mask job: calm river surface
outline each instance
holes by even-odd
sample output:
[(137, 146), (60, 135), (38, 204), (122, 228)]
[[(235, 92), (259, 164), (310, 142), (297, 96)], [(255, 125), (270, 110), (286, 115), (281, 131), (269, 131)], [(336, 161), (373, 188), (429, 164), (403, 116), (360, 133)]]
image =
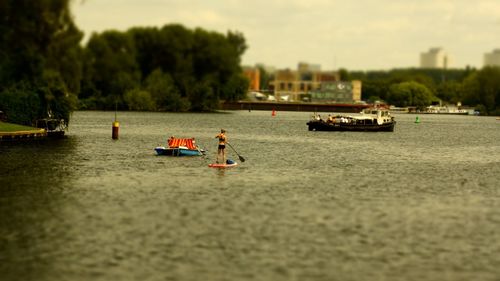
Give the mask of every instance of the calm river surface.
[[(280, 112), (274, 117), (267, 111), (231, 111), (215, 114), (119, 112), (120, 140), (110, 139), (114, 112), (74, 112), (67, 139), (37, 143), (0, 143), (0, 280), (34, 280), (41, 281), (64, 280), (400, 280), (500, 280), (500, 122), (490, 117), (420, 115), (421, 124), (414, 124), (415, 115), (398, 114), (395, 133), (334, 132), (308, 132), (306, 124), (311, 112)], [(173, 158), (155, 155), (153, 148), (172, 136), (197, 138), (197, 143), (208, 150), (207, 157)], [(215, 159), (217, 142), (215, 136), (221, 128), (226, 128), (230, 143), (247, 160), (235, 168), (219, 170), (206, 167)], [(231, 159), (238, 160), (238, 156), (228, 148)]]

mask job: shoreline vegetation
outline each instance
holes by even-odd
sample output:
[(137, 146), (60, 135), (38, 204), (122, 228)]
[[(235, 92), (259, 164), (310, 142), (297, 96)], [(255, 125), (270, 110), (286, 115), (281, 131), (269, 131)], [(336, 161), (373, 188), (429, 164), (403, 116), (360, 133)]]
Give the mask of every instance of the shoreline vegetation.
[[(0, 111), (0, 119), (16, 124), (35, 125), (37, 120), (50, 119), (63, 120), (69, 126), (71, 113), (75, 110), (104, 110), (170, 112), (210, 112), (220, 110), (221, 101), (242, 102), (247, 98), (250, 82), (243, 70), (242, 57), (248, 47), (245, 37), (241, 32), (229, 30), (225, 33), (207, 30), (202, 27), (188, 28), (180, 24), (169, 23), (155, 27), (132, 27), (125, 31), (107, 30), (92, 34), (85, 44), (81, 45), (84, 34), (73, 21), (69, 4), (71, 0), (52, 0), (33, 3), (25, 1), (7, 0), (0, 10), (0, 30), (5, 31), (0, 38)], [(415, 68), (380, 71), (357, 71), (338, 69), (340, 81), (360, 80), (362, 84), (362, 100), (370, 104), (381, 102), (398, 107), (424, 107), (434, 104), (459, 104), (476, 109), (481, 115), (500, 115), (500, 67), (484, 67), (480, 69), (467, 67), (463, 69), (431, 69)], [(272, 91), (279, 79), (278, 74), (267, 72), (261, 64), (258, 68), (262, 91)], [(300, 79), (308, 81), (312, 79), (313, 74), (305, 71)], [(281, 83), (290, 90), (292, 81)]]
[(69, 125), (72, 111), (85, 109), (147, 111), (190, 112), (204, 112), (217, 110), (220, 100), (240, 100), (245, 96), (249, 83), (243, 73), (241, 58), (248, 46), (242, 33), (229, 30), (224, 33), (206, 30), (201, 27), (188, 28), (180, 24), (167, 24), (157, 27), (133, 27), (125, 31), (108, 30), (92, 34), (85, 44), (81, 45), (84, 34), (75, 24), (71, 15), (69, 0), (52, 0), (33, 3), (24, 1), (7, 0), (0, 10), (0, 30), (5, 31), (0, 39), (0, 109), (8, 122), (32, 126), (37, 120), (48, 119), (64, 120)]

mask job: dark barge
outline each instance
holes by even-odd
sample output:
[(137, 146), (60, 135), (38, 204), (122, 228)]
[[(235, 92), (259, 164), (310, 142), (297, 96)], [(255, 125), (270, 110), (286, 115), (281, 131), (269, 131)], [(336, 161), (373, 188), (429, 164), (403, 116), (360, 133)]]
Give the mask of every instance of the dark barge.
[(396, 122), (387, 109), (366, 109), (360, 113), (360, 115), (353, 116), (349, 115), (341, 115), (331, 116), (326, 120), (321, 119), (320, 115), (315, 115), (312, 120), (306, 123), (309, 131), (354, 131), (377, 132), (393, 132)]

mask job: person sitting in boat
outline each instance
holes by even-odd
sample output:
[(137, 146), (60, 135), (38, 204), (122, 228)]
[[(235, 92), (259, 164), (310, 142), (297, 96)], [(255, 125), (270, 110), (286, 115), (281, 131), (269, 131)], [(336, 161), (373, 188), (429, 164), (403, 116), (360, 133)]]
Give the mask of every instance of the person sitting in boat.
[(327, 121), (329, 123), (333, 123), (334, 121), (333, 117), (332, 117), (329, 113)]
[(226, 131), (223, 129), (221, 129), (221, 131), (217, 136), (216, 134), (215, 138), (218, 138), (218, 151), (217, 156), (216, 163), (219, 163), (219, 159), (223, 158), (221, 163), (225, 163), (226, 159), (225, 158), (225, 147), (226, 143), (228, 143), (226, 135), (225, 136)]

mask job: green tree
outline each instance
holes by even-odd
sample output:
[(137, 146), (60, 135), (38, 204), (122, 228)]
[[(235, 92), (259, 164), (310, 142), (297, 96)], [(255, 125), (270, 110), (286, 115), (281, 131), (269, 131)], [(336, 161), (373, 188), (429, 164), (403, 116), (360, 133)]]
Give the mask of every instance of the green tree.
[(99, 107), (103, 109), (114, 109), (117, 103), (121, 109), (125, 106), (123, 103), (123, 94), (133, 89), (140, 87), (141, 74), (136, 59), (136, 52), (133, 39), (130, 35), (115, 31), (107, 31), (100, 34), (93, 34), (90, 39), (85, 50), (85, 73), (82, 82), (82, 92), (79, 98), (86, 99), (93, 97), (97, 97), (102, 103)]
[(217, 103), (218, 99), (214, 90), (215, 88), (213, 84), (213, 80), (207, 77), (202, 81), (198, 81), (194, 84), (189, 87), (189, 93), (188, 98), (191, 104), (191, 110), (201, 112), (205, 111), (209, 111), (217, 107)]
[(159, 68), (165, 73), (183, 75), (192, 75), (192, 58), (193, 32), (181, 25), (177, 24), (166, 25), (159, 29), (150, 27), (146, 28), (131, 28), (128, 32), (133, 38), (137, 51), (136, 57), (142, 73), (143, 77), (147, 77), (152, 72)]
[(150, 74), (146, 80), (146, 84), (145, 88), (151, 95), (156, 105), (156, 110), (163, 111), (187, 111), (190, 105), (188, 100), (180, 95), (179, 91), (176, 86), (170, 74), (164, 73), (159, 69), (157, 69)]
[(382, 80), (368, 80), (364, 82), (362, 82), (362, 99), (365, 100), (369, 100), (373, 101), (380, 100), (385, 100), (387, 99), (387, 95), (389, 91), (389, 85), (386, 81)]
[[(232, 76), (241, 74), (240, 57), (246, 48), (243, 36), (239, 34), (229, 32), (227, 36), (212, 32), (208, 32), (199, 28), (194, 31), (193, 60), (193, 67), (195, 79), (202, 82), (199, 86), (212, 88), (210, 92), (203, 95), (205, 98), (213, 99), (206, 103), (212, 106), (217, 106), (219, 99), (230, 100), (235, 98), (235, 94), (240, 98), (244, 98), (245, 93), (238, 92), (234, 93), (223, 89), (227, 83), (238, 81), (244, 83), (244, 81)], [(197, 101), (190, 99), (193, 106)]]
[(462, 83), (457, 81), (446, 81), (438, 85), (436, 91), (436, 96), (443, 101), (448, 102), (455, 103), (462, 102), (463, 97), (464, 93), (464, 88)]
[(262, 90), (267, 90), (269, 89), (270, 81), (274, 80), (273, 79), (272, 75), (266, 71), (266, 70), (263, 65), (257, 65), (260, 75), (260, 80), (259, 82), (261, 91)]
[(463, 100), (464, 104), (471, 105), (478, 105), (482, 102), (480, 102), (479, 94), (481, 86), (478, 77), (478, 73), (476, 72), (471, 74), (464, 80), (463, 84), (464, 92)]
[(348, 70), (344, 68), (340, 68), (338, 72), (339, 72), (340, 80), (341, 81), (350, 81), (351, 79), (351, 78), (350, 74)]
[[(15, 89), (15, 93), (22, 96), (21, 91), (26, 91), (26, 95), (30, 96), (37, 93), (39, 105), (35, 119), (51, 116), (62, 118), (69, 122), (70, 112), (74, 109), (76, 96), (79, 90), (81, 74), (80, 62), (81, 50), (78, 44), (83, 35), (73, 23), (69, 8), (69, 0), (41, 0), (37, 1), (21, 0), (2, 0), (0, 4), (0, 63), (0, 92), (5, 95), (9, 89)], [(4, 97), (0, 107), (15, 108), (8, 105), (18, 102)], [(23, 120), (18, 119), (17, 122), (28, 124), (34, 121), (27, 118)], [(9, 109), (8, 116), (22, 115)], [(14, 95), (6, 95), (14, 100)], [(26, 106), (32, 107), (32, 103)]]
[(133, 89), (126, 92), (123, 98), (125, 102), (128, 107), (128, 109), (136, 111), (150, 111), (155, 109), (155, 103), (151, 96), (151, 94), (147, 91), (136, 88), (137, 89)]
[(464, 82), (464, 88), (465, 92), (464, 99), (465, 104), (477, 106), (481, 104), (481, 108), (484, 108), (484, 114), (500, 114), (500, 68), (496, 67), (485, 67), (479, 71), (473, 73), (466, 78)]
[(249, 83), (250, 83), (247, 77), (246, 77), (242, 74), (235, 74), (223, 85), (222, 90), (222, 96), (226, 98), (229, 101), (236, 101), (242, 98), (247, 92), (249, 87)]
[(435, 98), (430, 90), (425, 86), (419, 83), (411, 81), (413, 82), (405, 82), (394, 84), (390, 87), (389, 94), (387, 101), (391, 104), (402, 107), (407, 106), (413, 106), (422, 107), (430, 105)]
[(43, 114), (43, 110), (41, 106), (41, 96), (33, 86), (26, 82), (22, 82), (3, 89), (0, 93), (0, 104), (2, 111), (6, 112), (9, 122), (13, 123), (31, 125)]
[(39, 93), (43, 94), (42, 104), (42, 108), (47, 108), (50, 118), (69, 120), (70, 118), (70, 114), (77, 106), (77, 96), (73, 94), (67, 94), (71, 92), (67, 83), (65, 83), (63, 75), (59, 71), (53, 70), (46, 70), (43, 74), (44, 85), (39, 85), (38, 88)]
[(107, 101), (110, 95), (120, 100), (121, 94), (137, 88), (148, 91), (155, 102), (157, 110), (182, 111), (186, 110), (201, 111), (218, 109), (220, 100), (234, 100), (244, 97), (248, 82), (240, 77), (242, 70), (240, 66), (241, 56), (246, 49), (245, 38), (239, 33), (229, 31), (226, 35), (201, 29), (190, 30), (176, 23), (158, 28), (133, 28), (124, 33), (113, 31), (93, 35), (86, 48), (85, 55), (84, 75), (81, 98), (85, 100), (84, 106), (92, 106)]

